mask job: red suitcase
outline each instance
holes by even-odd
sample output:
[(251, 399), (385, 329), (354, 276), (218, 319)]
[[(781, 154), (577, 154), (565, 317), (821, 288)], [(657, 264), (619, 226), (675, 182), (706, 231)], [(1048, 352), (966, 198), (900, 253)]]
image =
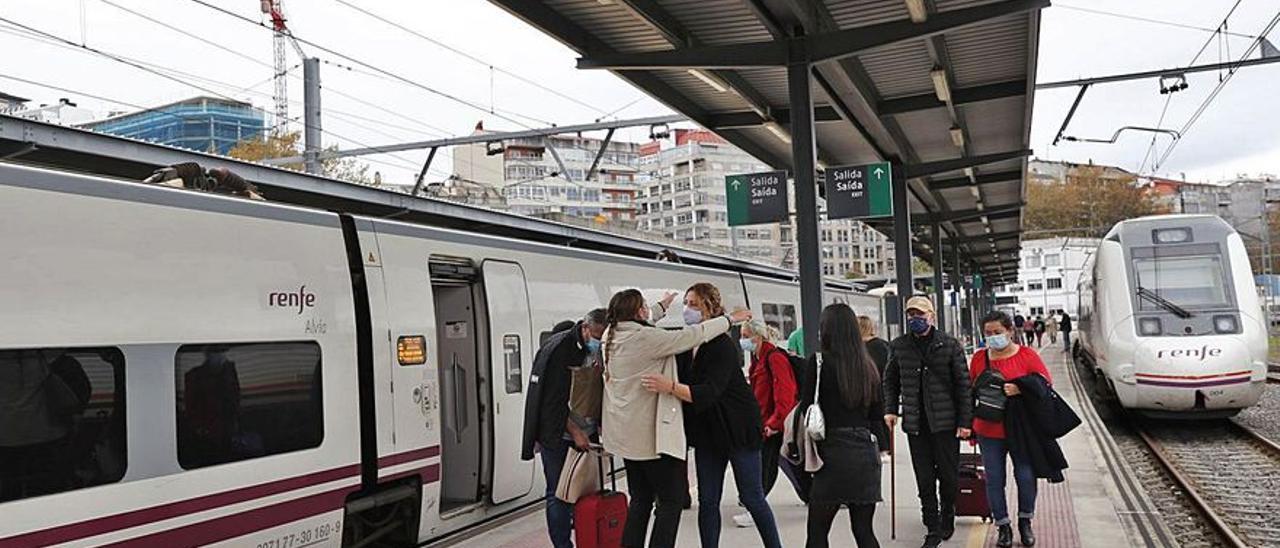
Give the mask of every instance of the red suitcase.
[(966, 516), (981, 517), (985, 521), (990, 518), (991, 512), (986, 492), (986, 474), (980, 453), (961, 453), (959, 466), (958, 493), (956, 503), (956, 516)]
[[(574, 506), (575, 545), (579, 548), (620, 548), (628, 507), (627, 496), (616, 489), (616, 470), (613, 470), (613, 459), (610, 455), (610, 476), (612, 480), (612, 489), (603, 489), (599, 492), (581, 497)], [(603, 465), (600, 471), (603, 477)], [(601, 485), (605, 484), (602, 476)]]

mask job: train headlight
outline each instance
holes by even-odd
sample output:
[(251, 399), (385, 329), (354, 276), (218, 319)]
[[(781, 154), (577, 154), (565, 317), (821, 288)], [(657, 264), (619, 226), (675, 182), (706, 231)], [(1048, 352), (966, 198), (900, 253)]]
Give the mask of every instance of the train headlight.
[(1155, 243), (1160, 244), (1185, 243), (1192, 241), (1190, 228), (1180, 227), (1179, 228), (1159, 229), (1153, 231), (1153, 239)]
[(1139, 320), (1139, 326), (1140, 334), (1144, 336), (1159, 336), (1162, 332), (1162, 326), (1159, 318), (1143, 318)]
[(1221, 316), (1215, 316), (1213, 320), (1215, 332), (1222, 334), (1235, 333), (1239, 333), (1239, 326), (1235, 316), (1223, 315)]

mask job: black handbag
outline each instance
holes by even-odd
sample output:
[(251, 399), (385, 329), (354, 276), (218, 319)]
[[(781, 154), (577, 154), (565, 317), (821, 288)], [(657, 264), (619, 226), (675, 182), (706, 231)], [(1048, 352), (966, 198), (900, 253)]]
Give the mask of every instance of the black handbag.
[(974, 417), (992, 422), (1002, 423), (1005, 415), (1005, 409), (1008, 397), (1004, 391), (1005, 378), (1001, 372), (992, 368), (988, 350), (984, 350), (986, 366), (976, 379), (973, 389), (974, 409)]

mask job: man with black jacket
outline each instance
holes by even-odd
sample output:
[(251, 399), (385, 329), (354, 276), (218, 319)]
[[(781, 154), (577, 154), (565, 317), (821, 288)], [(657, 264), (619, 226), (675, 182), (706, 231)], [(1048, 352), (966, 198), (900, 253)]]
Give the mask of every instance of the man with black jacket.
[(554, 548), (572, 548), (572, 506), (556, 498), (555, 492), (567, 455), (570, 442), (581, 450), (587, 450), (591, 433), (570, 416), (569, 402), (574, 368), (593, 367), (606, 324), (606, 310), (601, 308), (593, 310), (571, 328), (555, 333), (544, 343), (535, 356), (529, 382), (523, 426), (522, 460), (532, 460), (537, 444), (541, 457), (546, 484), (546, 517), (549, 536)]
[(892, 432), (901, 412), (903, 428), (907, 435), (922, 508), (923, 521), (928, 531), (923, 547), (935, 548), (954, 534), (955, 503), (958, 492), (960, 439), (969, 438), (972, 415), (968, 367), (961, 342), (934, 327), (934, 306), (927, 296), (915, 296), (906, 301), (906, 311), (908, 332), (891, 342), (891, 357), (883, 380), (886, 403), (886, 422)]

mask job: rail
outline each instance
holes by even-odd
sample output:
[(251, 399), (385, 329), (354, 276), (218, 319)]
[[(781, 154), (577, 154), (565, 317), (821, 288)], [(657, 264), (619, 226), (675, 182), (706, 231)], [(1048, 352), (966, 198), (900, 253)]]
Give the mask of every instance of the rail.
[(1230, 421), (1217, 422), (1198, 428), (1149, 426), (1134, 422), (1133, 428), (1171, 478), (1229, 547), (1274, 546), (1280, 543), (1280, 535), (1275, 512), (1270, 512), (1264, 502), (1269, 497), (1263, 492), (1254, 498), (1249, 491), (1265, 484), (1280, 473), (1280, 446), (1244, 425)]

